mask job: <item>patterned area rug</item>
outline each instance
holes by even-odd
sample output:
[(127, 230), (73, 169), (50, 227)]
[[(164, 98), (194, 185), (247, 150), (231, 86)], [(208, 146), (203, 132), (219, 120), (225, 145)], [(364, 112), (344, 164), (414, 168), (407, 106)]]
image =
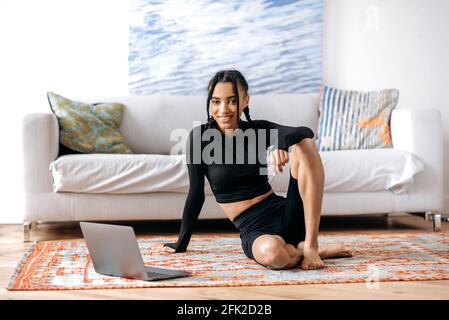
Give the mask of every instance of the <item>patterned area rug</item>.
[(449, 280), (449, 233), (415, 232), (414, 233), (378, 234), (330, 234), (320, 235), (319, 244), (332, 243), (344, 243), (351, 246), (355, 255), (349, 258), (325, 259), (326, 269), (305, 271), (299, 268), (287, 270), (270, 270), (247, 258), (243, 253), (238, 235), (215, 236), (193, 235), (188, 252), (177, 254), (159, 251), (156, 247), (166, 242), (176, 241), (176, 237), (164, 236), (138, 238), (139, 245), (147, 265), (185, 270), (191, 273), (190, 277), (149, 282), (102, 275), (95, 272), (88, 254), (84, 240), (35, 242), (24, 256), (10, 280), (8, 286), (8, 290), (54, 290), (165, 287), (199, 287), (281, 285), (346, 283), (375, 283), (387, 281)]

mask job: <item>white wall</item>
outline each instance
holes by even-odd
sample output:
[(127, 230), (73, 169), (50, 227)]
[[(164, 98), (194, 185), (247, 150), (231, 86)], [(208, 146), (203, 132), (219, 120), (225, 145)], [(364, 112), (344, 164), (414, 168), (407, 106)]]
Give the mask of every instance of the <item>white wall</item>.
[[(128, 0), (1, 0), (0, 8), (0, 80), (2, 111), (0, 130), (2, 140), (0, 174), (0, 223), (20, 223), (22, 219), (22, 197), (21, 120), (23, 115), (30, 112), (49, 112), (46, 92), (50, 90), (67, 96), (114, 95), (126, 95), (128, 78)], [(436, 108), (441, 110), (445, 129), (445, 158), (449, 150), (448, 135), (449, 111), (445, 106), (449, 104), (444, 85), (449, 83), (449, 41), (448, 36), (449, 24), (445, 18), (449, 13), (449, 1), (443, 0), (325, 0), (323, 78), (325, 84), (339, 87), (366, 90), (375, 88), (396, 87), (400, 89), (399, 108)], [(449, 168), (445, 167), (445, 211), (449, 213)]]
[(24, 114), (31, 112), (50, 112), (45, 92), (53, 91), (66, 96), (115, 95), (126, 95), (128, 79), (128, 0), (0, 0), (0, 83), (1, 123), (0, 127), (1, 145), (0, 172), (0, 223), (14, 223), (21, 222), (23, 217), (21, 121)]
[[(444, 131), (444, 157), (448, 160), (449, 150), (449, 97), (447, 93), (449, 81), (449, 0), (325, 0), (324, 24), (323, 71), (323, 82), (329, 85), (349, 89), (367, 90), (394, 87), (400, 90), (398, 108), (429, 108), (441, 110)], [(445, 183), (445, 212), (449, 213), (449, 166), (446, 164), (444, 173)]]

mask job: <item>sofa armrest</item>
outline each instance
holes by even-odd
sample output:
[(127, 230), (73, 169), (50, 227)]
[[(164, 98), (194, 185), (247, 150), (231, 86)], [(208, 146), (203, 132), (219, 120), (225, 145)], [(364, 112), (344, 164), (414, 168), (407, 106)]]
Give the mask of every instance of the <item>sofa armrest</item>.
[(23, 119), (22, 134), (22, 138), (24, 174), (24, 187), (26, 193), (53, 192), (53, 183), (49, 166), (51, 162), (57, 158), (59, 150), (59, 127), (57, 119), (55, 115), (50, 113), (35, 113), (26, 115)]
[(443, 211), (444, 197), (444, 182), (443, 135), (441, 115), (440, 111), (435, 109), (394, 109), (391, 116), (390, 123), (393, 148), (407, 151), (418, 157), (424, 164), (425, 168), (424, 172), (416, 177), (423, 185), (420, 187), (427, 188), (438, 200), (438, 205)]

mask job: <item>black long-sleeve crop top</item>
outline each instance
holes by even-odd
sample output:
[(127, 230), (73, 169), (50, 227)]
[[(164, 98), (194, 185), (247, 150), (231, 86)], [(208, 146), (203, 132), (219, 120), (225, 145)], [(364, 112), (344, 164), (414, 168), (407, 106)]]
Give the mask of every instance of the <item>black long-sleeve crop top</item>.
[(205, 177), (207, 177), (216, 201), (220, 203), (227, 203), (240, 201), (253, 198), (266, 193), (271, 190), (267, 173), (267, 150), (269, 146), (287, 151), (289, 147), (305, 138), (314, 138), (314, 133), (310, 128), (302, 126), (298, 127), (286, 126), (265, 120), (254, 120), (250, 122), (240, 120), (239, 127), (232, 135), (223, 134), (213, 121), (210, 129), (206, 129), (207, 125), (203, 124), (195, 127), (190, 131), (187, 141), (186, 158), (190, 185), (183, 212), (181, 227), (177, 243), (168, 243), (164, 244), (176, 250), (174, 252), (185, 252), (191, 237), (193, 228), (197, 220), (205, 200), (204, 185)]

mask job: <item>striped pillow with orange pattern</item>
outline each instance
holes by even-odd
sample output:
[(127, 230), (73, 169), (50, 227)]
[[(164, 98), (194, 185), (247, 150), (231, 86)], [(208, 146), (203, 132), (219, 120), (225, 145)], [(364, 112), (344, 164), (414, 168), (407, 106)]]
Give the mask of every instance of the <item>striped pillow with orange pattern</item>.
[(359, 91), (338, 89), (327, 86), (321, 86), (320, 91), (318, 111), (319, 115), (319, 122), (317, 144), (319, 151), (327, 151), (361, 149), (392, 148), (390, 129), (390, 119), (392, 111), (398, 103), (399, 89), (386, 89), (378, 91), (369, 91), (365, 92)]

